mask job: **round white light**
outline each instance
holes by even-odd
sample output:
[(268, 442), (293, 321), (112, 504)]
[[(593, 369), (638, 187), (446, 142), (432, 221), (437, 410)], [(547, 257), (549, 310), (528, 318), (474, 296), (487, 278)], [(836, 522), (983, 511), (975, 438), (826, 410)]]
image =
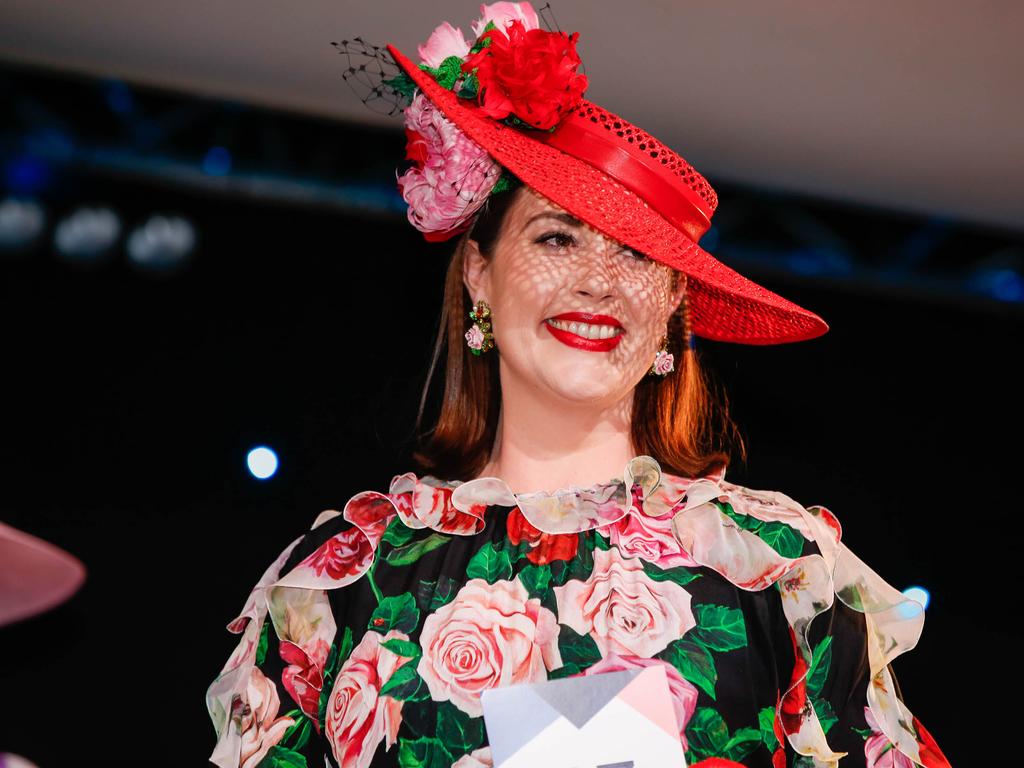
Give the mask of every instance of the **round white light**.
[(247, 456), (247, 465), (251, 474), (258, 479), (263, 480), (270, 478), (276, 473), (278, 466), (278, 459), (276, 454), (273, 450), (266, 446), (259, 446), (250, 450)]
[(916, 615), (927, 608), (930, 599), (930, 595), (927, 589), (919, 586), (912, 586), (903, 590), (903, 595), (913, 602), (903, 603), (901, 607), (901, 612), (905, 617), (910, 618)]

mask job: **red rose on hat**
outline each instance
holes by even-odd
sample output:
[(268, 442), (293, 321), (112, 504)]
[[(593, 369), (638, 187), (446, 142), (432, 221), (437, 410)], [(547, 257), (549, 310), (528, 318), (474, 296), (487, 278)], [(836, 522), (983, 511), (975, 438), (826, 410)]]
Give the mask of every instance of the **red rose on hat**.
[(462, 66), (463, 73), (476, 70), (479, 109), (490, 118), (500, 120), (511, 114), (528, 125), (543, 130), (551, 129), (578, 105), (588, 84), (587, 77), (575, 71), (581, 62), (575, 48), (578, 33), (549, 32), (541, 29), (527, 29), (519, 19), (512, 19), (504, 31), (491, 29), (480, 38), (491, 42), (467, 59)]

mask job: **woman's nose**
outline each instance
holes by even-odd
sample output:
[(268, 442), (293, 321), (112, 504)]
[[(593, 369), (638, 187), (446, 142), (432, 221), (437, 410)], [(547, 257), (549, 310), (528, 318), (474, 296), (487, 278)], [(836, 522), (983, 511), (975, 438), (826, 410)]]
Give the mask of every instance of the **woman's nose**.
[(576, 278), (576, 289), (578, 293), (595, 298), (602, 299), (612, 295), (614, 288), (614, 266), (612, 249), (605, 246), (593, 248), (582, 254), (578, 268), (579, 272)]

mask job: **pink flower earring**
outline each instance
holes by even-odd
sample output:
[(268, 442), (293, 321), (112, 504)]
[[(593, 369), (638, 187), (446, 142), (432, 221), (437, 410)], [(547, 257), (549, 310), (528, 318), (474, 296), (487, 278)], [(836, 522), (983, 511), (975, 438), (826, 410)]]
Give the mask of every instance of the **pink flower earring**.
[[(665, 376), (675, 369), (674, 360), (674, 355), (668, 351), (668, 334), (666, 333), (662, 339), (660, 348), (656, 355), (648, 374)], [(676, 312), (681, 316), (683, 331), (683, 352), (694, 349), (696, 344), (692, 333), (688, 297), (688, 287)], [(686, 285), (687, 277), (685, 274), (680, 276)]]
[(657, 352), (649, 373), (664, 376), (674, 370), (674, 355), (667, 351), (668, 341), (667, 334), (662, 337), (661, 349)]
[(491, 312), (489, 305), (482, 299), (478, 299), (468, 316), (475, 322), (465, 334), (467, 343), (473, 354), (478, 356), (494, 347), (494, 343), (490, 320)]

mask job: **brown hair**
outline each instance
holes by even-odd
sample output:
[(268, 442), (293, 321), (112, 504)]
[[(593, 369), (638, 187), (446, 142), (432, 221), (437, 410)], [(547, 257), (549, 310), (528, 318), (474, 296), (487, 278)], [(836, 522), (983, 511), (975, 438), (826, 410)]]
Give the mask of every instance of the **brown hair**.
[[(416, 421), (418, 447), (411, 456), (420, 469), (441, 478), (467, 480), (476, 477), (489, 460), (497, 428), (501, 400), (497, 349), (476, 357), (464, 341), (472, 303), (463, 281), (463, 255), (467, 239), (475, 239), (482, 254), (491, 258), (508, 210), (523, 186), (514, 180), (510, 189), (491, 195), (478, 214), (475, 224), (458, 240), (446, 275), (440, 323)], [(729, 450), (735, 441), (741, 460), (746, 461), (746, 449), (739, 429), (728, 414), (727, 398), (713, 387), (700, 364), (697, 350), (683, 348), (683, 312), (675, 312), (668, 327), (669, 349), (679, 362), (674, 372), (664, 376), (646, 376), (635, 386), (631, 438), (635, 452), (653, 456), (667, 473), (694, 478), (730, 461)], [(446, 348), (444, 391), (437, 422), (428, 432), (422, 432), (426, 399), (442, 352)]]

